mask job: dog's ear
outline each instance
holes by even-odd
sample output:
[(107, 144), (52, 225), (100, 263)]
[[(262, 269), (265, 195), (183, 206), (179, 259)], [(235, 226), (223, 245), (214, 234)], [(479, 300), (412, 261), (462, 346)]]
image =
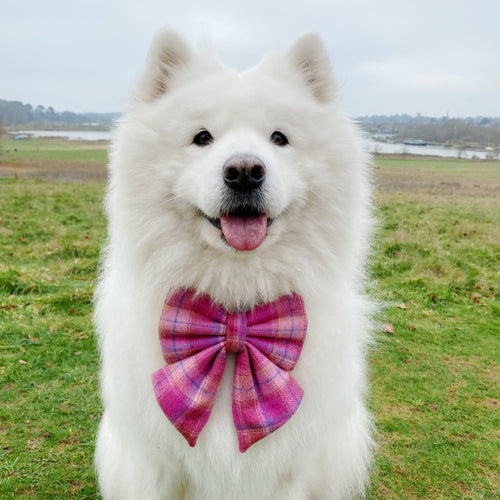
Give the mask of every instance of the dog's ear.
[(297, 39), (293, 45), (288, 49), (287, 56), (290, 61), (300, 72), (306, 84), (311, 90), (314, 96), (321, 102), (326, 103), (331, 101), (335, 98), (336, 87), (331, 68), (331, 64), (325, 48), (319, 36), (313, 33), (306, 33)]
[(180, 72), (188, 66), (193, 56), (192, 48), (177, 33), (170, 29), (164, 29), (156, 34), (151, 44), (146, 63), (145, 68), (137, 86), (136, 95), (141, 100), (151, 101), (165, 93), (168, 89), (172, 80), (176, 73)]

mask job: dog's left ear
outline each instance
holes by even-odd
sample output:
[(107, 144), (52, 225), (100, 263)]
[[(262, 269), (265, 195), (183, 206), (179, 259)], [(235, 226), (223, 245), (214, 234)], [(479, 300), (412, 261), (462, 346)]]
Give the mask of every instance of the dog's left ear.
[(306, 84), (311, 90), (313, 94), (320, 102), (325, 103), (332, 101), (335, 97), (336, 87), (331, 68), (331, 64), (325, 48), (319, 36), (313, 33), (306, 33), (297, 39), (293, 45), (287, 50), (287, 56), (289, 60), (301, 73)]

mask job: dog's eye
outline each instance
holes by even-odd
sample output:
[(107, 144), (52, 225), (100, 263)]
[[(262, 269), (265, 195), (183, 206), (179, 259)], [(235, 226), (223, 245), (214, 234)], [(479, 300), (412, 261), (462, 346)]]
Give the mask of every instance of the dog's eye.
[(213, 138), (211, 134), (206, 130), (202, 130), (195, 135), (193, 139), (193, 144), (194, 144), (201, 147), (206, 146), (213, 142)]
[(284, 146), (288, 144), (288, 140), (286, 136), (281, 132), (277, 131), (275, 131), (271, 134), (270, 138), (271, 142), (278, 146)]

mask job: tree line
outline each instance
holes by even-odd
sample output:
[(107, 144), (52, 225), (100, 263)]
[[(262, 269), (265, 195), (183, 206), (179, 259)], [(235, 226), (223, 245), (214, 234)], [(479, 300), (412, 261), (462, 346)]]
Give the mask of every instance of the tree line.
[[(500, 147), (500, 118), (486, 117), (479, 117), (461, 118), (413, 116), (405, 114), (398, 115), (376, 115), (359, 117), (358, 120), (366, 131), (374, 137), (400, 142), (411, 139), (454, 146), (485, 146)], [(9, 128), (70, 128), (74, 127), (109, 128), (114, 120), (118, 117), (120, 113), (77, 113), (69, 111), (57, 112), (52, 106), (45, 107), (41, 105), (34, 106), (17, 101), (0, 100), (0, 123)]]
[(500, 146), (500, 118), (484, 117), (455, 118), (443, 117), (438, 118), (421, 116), (397, 115), (388, 116), (382, 115), (361, 117), (358, 119), (365, 130), (373, 136), (380, 138), (397, 142), (411, 139), (454, 146), (487, 146), (496, 147)]
[(20, 126), (27, 127), (31, 126), (36, 127), (52, 128), (55, 126), (82, 126), (109, 127), (114, 119), (118, 117), (119, 113), (77, 113), (69, 111), (57, 112), (52, 106), (46, 107), (39, 105), (34, 107), (30, 104), (25, 104), (19, 101), (9, 101), (0, 99), (0, 121), (6, 127), (16, 127)]

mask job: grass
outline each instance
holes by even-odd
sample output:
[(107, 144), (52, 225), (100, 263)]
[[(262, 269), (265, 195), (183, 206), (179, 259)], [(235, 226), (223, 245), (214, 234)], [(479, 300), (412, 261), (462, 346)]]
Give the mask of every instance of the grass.
[(499, 360), (500, 304), (497, 298), (500, 292), (500, 205), (496, 197), (461, 197), (446, 194), (378, 192), (377, 203), (382, 219), (372, 266), (374, 282), (372, 291), (386, 307), (379, 318), (383, 324), (371, 357), (372, 385), (372, 404), (377, 420), (378, 435), (377, 472), (374, 476), (372, 498), (425, 498), (436, 499), (495, 498), (499, 493), (499, 440), (500, 379)]
[(92, 467), (93, 440), (100, 410), (97, 394), (97, 369), (96, 348), (91, 325), (93, 287), (99, 251), (104, 235), (104, 224), (101, 208), (103, 185), (60, 184), (29, 180), (0, 179), (0, 354), (2, 361), (0, 368), (0, 384), (2, 399), (0, 410), (0, 498), (97, 498), (96, 485)]
[[(451, 160), (408, 159), (378, 158), (377, 178), (381, 187), (375, 198), (381, 220), (372, 261), (371, 293), (383, 303), (374, 346), (370, 354), (371, 386), (370, 404), (376, 419), (378, 448), (369, 499), (491, 499), (499, 497), (499, 445), (500, 371), (498, 365), (500, 318), (500, 223), (499, 194), (490, 191), (500, 171), (500, 164)], [(91, 322), (93, 290), (100, 248), (104, 239), (105, 225), (101, 208), (104, 185), (97, 183), (60, 183), (10, 177), (0, 180), (0, 383), (2, 398), (0, 409), (0, 498), (61, 498), (99, 499), (92, 464), (95, 433), (100, 414), (97, 383), (98, 360)], [(78, 145), (70, 144), (66, 166), (85, 166)], [(441, 184), (443, 175), (459, 179), (460, 187)], [(406, 182), (418, 168), (420, 184)], [(29, 162), (37, 149), (23, 152)]]
[(37, 139), (17, 140), (8, 138), (2, 140), (2, 144), (3, 156), (2, 161), (7, 162), (19, 162), (26, 159), (38, 159), (61, 160), (95, 162), (107, 162), (107, 144), (102, 141), (91, 142), (89, 141), (71, 141), (57, 138), (45, 139)]

